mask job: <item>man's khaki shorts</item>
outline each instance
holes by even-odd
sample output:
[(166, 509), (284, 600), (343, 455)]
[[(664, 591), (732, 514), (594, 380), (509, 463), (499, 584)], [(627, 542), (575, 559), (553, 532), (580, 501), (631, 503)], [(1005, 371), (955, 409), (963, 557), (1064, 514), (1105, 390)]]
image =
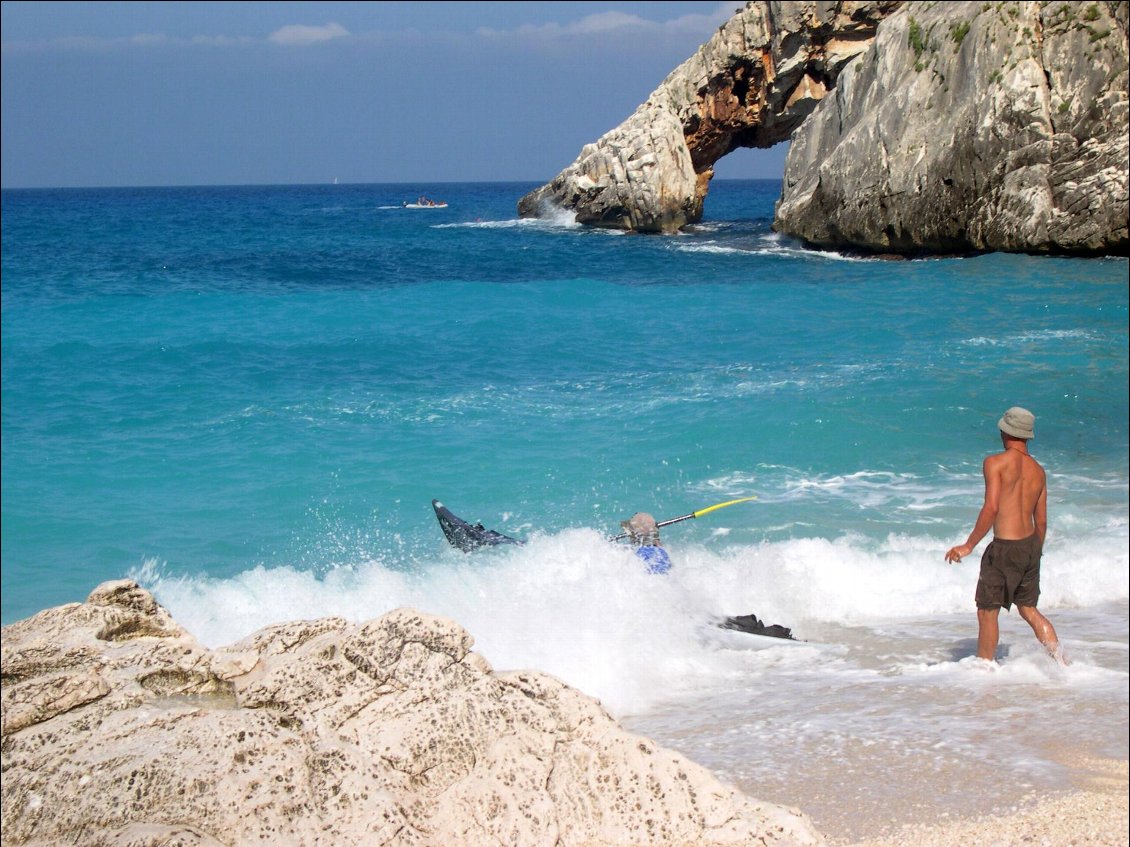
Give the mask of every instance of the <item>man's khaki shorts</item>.
[(1019, 606), (1033, 607), (1037, 605), (1040, 589), (1039, 584), (1042, 543), (1036, 533), (1025, 539), (1013, 540), (993, 539), (984, 552), (981, 562), (980, 574), (975, 593), (975, 601), (978, 609), (1010, 608), (1013, 603)]

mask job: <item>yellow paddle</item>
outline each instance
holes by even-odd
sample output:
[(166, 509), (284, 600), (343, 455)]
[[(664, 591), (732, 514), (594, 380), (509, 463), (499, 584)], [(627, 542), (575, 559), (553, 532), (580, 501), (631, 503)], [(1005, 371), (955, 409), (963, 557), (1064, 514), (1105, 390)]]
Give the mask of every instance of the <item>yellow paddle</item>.
[[(656, 527), (662, 527), (690, 519), (694, 519), (713, 511), (739, 503), (757, 500), (756, 496), (740, 498), (716, 504), (682, 516), (658, 522)], [(623, 533), (614, 537), (609, 540), (616, 541), (629, 537), (629, 533)]]

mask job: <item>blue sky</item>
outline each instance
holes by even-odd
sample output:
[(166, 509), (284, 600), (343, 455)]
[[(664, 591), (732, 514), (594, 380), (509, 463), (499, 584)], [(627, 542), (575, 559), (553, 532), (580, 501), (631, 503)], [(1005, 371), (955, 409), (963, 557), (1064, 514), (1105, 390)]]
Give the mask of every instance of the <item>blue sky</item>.
[[(548, 181), (576, 158), (581, 148), (621, 122), (742, 3), (737, 2), (72, 2), (2, 2), (0, 89), (0, 182), (5, 187), (186, 185), (472, 181)], [(738, 150), (718, 164), (717, 178), (780, 178), (786, 149), (783, 144), (769, 151)]]

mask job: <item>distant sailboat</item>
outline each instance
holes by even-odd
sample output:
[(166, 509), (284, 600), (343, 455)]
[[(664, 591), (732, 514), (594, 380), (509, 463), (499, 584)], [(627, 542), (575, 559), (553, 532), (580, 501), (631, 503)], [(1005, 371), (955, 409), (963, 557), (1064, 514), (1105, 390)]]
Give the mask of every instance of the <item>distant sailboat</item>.
[(338, 184), (338, 179), (336, 176), (333, 181), (333, 184), (336, 185)]

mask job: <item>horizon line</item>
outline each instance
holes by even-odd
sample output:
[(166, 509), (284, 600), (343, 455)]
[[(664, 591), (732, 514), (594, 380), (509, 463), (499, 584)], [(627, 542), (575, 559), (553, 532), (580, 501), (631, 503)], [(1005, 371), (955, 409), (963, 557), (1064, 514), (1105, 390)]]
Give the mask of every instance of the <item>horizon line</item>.
[[(530, 184), (534, 185), (547, 184), (542, 180), (506, 179), (486, 180), (412, 181), (383, 182), (378, 181), (352, 182), (291, 182), (269, 183), (181, 183), (125, 185), (0, 185), (0, 191), (55, 191), (189, 189), (243, 188), (278, 188), (317, 187), (338, 188), (372, 186), (504, 185)], [(781, 182), (783, 177), (760, 177), (716, 178), (711, 180), (711, 184), (723, 182)]]

